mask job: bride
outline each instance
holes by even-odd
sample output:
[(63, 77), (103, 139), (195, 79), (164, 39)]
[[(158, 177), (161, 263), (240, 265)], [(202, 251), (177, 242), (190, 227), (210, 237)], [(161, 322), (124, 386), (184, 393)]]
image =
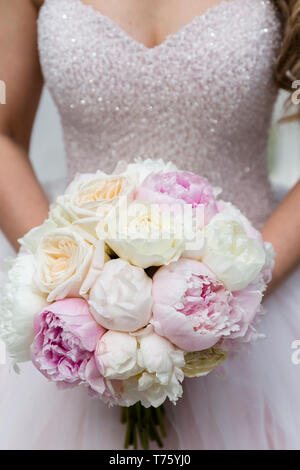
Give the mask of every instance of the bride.
[[(232, 201), (261, 229), (265, 240), (272, 242), (277, 254), (272, 289), (264, 303), (268, 313), (259, 328), (268, 338), (228, 360), (222, 371), (197, 380), (186, 380), (184, 397), (176, 407), (169, 406), (169, 435), (165, 447), (178, 449), (299, 449), (300, 411), (299, 391), (300, 369), (293, 360), (293, 347), (300, 338), (300, 272), (297, 268), (300, 258), (300, 184), (296, 185), (277, 207), (273, 190), (268, 180), (266, 156), (268, 133), (273, 107), (279, 87), (292, 90), (292, 81), (300, 77), (299, 49), (300, 19), (300, 0), (110, 0), (0, 0), (0, 77), (7, 85), (7, 104), (0, 109), (0, 227), (17, 251), (17, 239), (32, 227), (40, 224), (47, 217), (48, 201), (32, 170), (28, 156), (28, 148), (32, 126), (44, 79), (60, 112), (70, 179), (76, 172), (111, 171), (119, 159), (131, 160), (138, 156), (172, 160), (182, 168), (206, 176), (214, 185), (223, 187), (223, 198)], [(10, 371), (9, 365), (0, 367), (0, 448), (7, 449), (96, 449), (122, 448), (123, 436), (118, 409), (108, 409), (98, 400), (86, 399), (85, 390), (59, 391), (45, 380), (30, 364), (23, 364), (20, 376)], [(1, 249), (1, 258), (7, 254), (4, 245)]]

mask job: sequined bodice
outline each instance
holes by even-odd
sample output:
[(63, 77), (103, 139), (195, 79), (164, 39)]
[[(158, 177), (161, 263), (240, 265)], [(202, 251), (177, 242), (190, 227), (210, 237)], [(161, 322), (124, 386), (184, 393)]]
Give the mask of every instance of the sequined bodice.
[(183, 169), (194, 171), (208, 177), (213, 184), (223, 188), (223, 197), (237, 204), (257, 225), (261, 225), (272, 209), (272, 196), (267, 174), (266, 148), (271, 116), (277, 90), (274, 80), (274, 66), (281, 39), (280, 21), (270, 0), (230, 0), (210, 9), (174, 34), (167, 37), (162, 44), (151, 49), (131, 37), (109, 18), (79, 0), (46, 0), (39, 16), (39, 46), (41, 63), (46, 82), (53, 96), (61, 116), (70, 176), (78, 172), (94, 171), (99, 168), (105, 171), (111, 171), (119, 159), (132, 160), (138, 156), (172, 160)]

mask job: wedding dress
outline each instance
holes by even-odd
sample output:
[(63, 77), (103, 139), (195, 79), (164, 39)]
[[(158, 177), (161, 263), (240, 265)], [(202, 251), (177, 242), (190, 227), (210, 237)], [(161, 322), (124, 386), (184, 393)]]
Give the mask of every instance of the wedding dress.
[[(154, 48), (149, 48), (126, 33), (121, 27), (92, 7), (79, 0), (46, 0), (40, 12), (38, 23), (40, 60), (46, 83), (60, 112), (70, 179), (77, 172), (91, 172), (100, 169), (111, 173), (119, 159), (132, 160), (137, 156), (173, 160), (182, 169), (193, 171), (207, 177), (213, 185), (223, 187), (223, 198), (236, 204), (260, 228), (275, 206), (275, 199), (268, 177), (266, 157), (268, 134), (273, 107), (278, 91), (274, 81), (274, 68), (282, 37), (280, 20), (270, 0), (229, 0), (209, 9)], [(267, 313), (260, 325), (260, 331), (267, 334), (267, 338), (226, 361), (225, 366), (204, 378), (185, 380), (184, 396), (176, 406), (168, 405), (168, 436), (165, 447), (176, 449), (300, 449), (300, 367), (292, 362), (292, 343), (300, 337), (300, 275), (298, 270), (264, 302)], [(88, 398), (85, 389), (61, 391), (42, 377), (31, 364), (24, 364), (19, 375), (9, 371), (9, 366), (0, 366), (0, 447), (6, 449), (95, 449), (122, 448), (124, 431), (119, 419), (119, 408), (108, 409), (100, 400)], [(10, 250), (2, 243), (3, 256)]]

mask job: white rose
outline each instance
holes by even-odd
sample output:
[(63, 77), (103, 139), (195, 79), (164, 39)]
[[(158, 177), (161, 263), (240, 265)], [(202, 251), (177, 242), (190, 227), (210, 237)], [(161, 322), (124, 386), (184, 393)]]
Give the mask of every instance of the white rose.
[(122, 174), (129, 175), (134, 177), (139, 186), (145, 179), (148, 176), (152, 173), (158, 173), (162, 172), (164, 173), (168, 172), (177, 171), (178, 169), (175, 164), (169, 161), (165, 162), (161, 159), (148, 159), (136, 158), (134, 163), (128, 163), (124, 161), (120, 161), (114, 171), (114, 173), (118, 174)]
[(49, 219), (52, 223), (56, 225), (56, 228), (69, 228), (73, 231), (76, 231), (80, 235), (88, 242), (92, 244), (96, 244), (97, 240), (95, 236), (95, 221), (90, 221), (86, 220), (85, 224), (81, 223), (82, 219), (77, 215), (65, 201), (64, 196), (60, 196), (55, 200), (57, 201), (50, 206)]
[(105, 263), (109, 261), (110, 259), (106, 251), (106, 247), (107, 248), (102, 240), (100, 240), (95, 244), (92, 258), (88, 272), (82, 285), (79, 294), (83, 297), (87, 299), (89, 298), (89, 292), (91, 288), (101, 273)]
[(98, 323), (107, 329), (123, 331), (135, 331), (147, 325), (151, 317), (152, 299), (151, 293), (152, 287), (152, 280), (148, 277), (143, 269), (131, 265), (126, 261), (122, 259), (115, 259), (106, 263), (90, 291), (89, 304), (91, 308), (91, 312)]
[(178, 260), (185, 248), (185, 243), (184, 239), (178, 236), (175, 216), (169, 212), (160, 211), (156, 204), (144, 203), (140, 201), (135, 201), (128, 205), (127, 210), (121, 207), (110, 213), (106, 220), (106, 242), (111, 249), (120, 257), (128, 261), (132, 264), (141, 267), (145, 269), (151, 266), (157, 266), (166, 265), (173, 261)]
[(205, 243), (202, 255), (202, 260), (230, 290), (234, 291), (243, 289), (253, 281), (259, 273), (264, 265), (265, 261), (265, 252), (263, 246), (258, 240), (248, 236), (242, 224), (225, 211), (216, 215), (204, 229)]
[(33, 326), (34, 317), (44, 309), (47, 304), (46, 297), (41, 294), (36, 287), (33, 280), (36, 268), (34, 255), (30, 254), (19, 254), (15, 260), (8, 274), (8, 281), (4, 286), (2, 290), (2, 307), (0, 310), (0, 314), (2, 334), (1, 335), (6, 344), (9, 353), (16, 363), (30, 360), (30, 346), (34, 337), (34, 324)]
[[(105, 353), (101, 353), (101, 346), (97, 347), (96, 358), (98, 362), (100, 371), (109, 379), (118, 379), (123, 380), (119, 389), (118, 404), (122, 406), (130, 406), (139, 401), (146, 407), (154, 406), (158, 408), (168, 397), (174, 404), (182, 395), (182, 387), (181, 383), (184, 378), (182, 368), (185, 364), (184, 353), (173, 345), (166, 339), (152, 332), (134, 336), (127, 333), (123, 333), (122, 341), (119, 333), (111, 331), (104, 335), (99, 342), (99, 346), (105, 337), (109, 335), (109, 344), (106, 340), (104, 348)], [(121, 346), (121, 351), (118, 355), (118, 341)], [(125, 350), (125, 354), (121, 352)]]
[(89, 234), (86, 229), (88, 224), (84, 228), (79, 225), (74, 225), (73, 222), (76, 219), (75, 214), (67, 213), (57, 202), (51, 205), (48, 218), (39, 226), (35, 227), (25, 234), (24, 237), (18, 240), (21, 245), (22, 246), (33, 253), (36, 252), (38, 246), (43, 236), (53, 230), (60, 228), (64, 228), (75, 232), (75, 231), (91, 244), (96, 244), (97, 242), (94, 236)]
[(62, 299), (66, 297), (75, 297), (79, 296), (80, 289), (88, 273), (94, 250), (94, 248), (83, 239), (76, 231), (66, 228), (61, 228), (50, 231), (44, 234), (40, 240), (35, 253), (37, 267), (35, 277), (36, 283), (41, 292), (48, 293), (48, 302)]

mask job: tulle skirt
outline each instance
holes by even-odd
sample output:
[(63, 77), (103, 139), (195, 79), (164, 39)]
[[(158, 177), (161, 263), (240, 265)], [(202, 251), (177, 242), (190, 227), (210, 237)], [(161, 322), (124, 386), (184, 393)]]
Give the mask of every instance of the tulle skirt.
[[(165, 449), (235, 449), (300, 449), (300, 367), (297, 363), (297, 352), (293, 347), (294, 340), (300, 340), (300, 269), (298, 269), (263, 302), (267, 313), (260, 324), (260, 331), (266, 334), (266, 338), (253, 345), (249, 351), (242, 351), (227, 360), (224, 365), (206, 377), (195, 379), (186, 379), (184, 383), (184, 396), (175, 406), (167, 404), (167, 426), (168, 436), (165, 442)], [(117, 407), (109, 408), (99, 400), (89, 397), (85, 388), (59, 391), (54, 384), (49, 382), (29, 363), (21, 365), (21, 373), (17, 375), (8, 363), (0, 366), (0, 449), (122, 449), (125, 429), (120, 422), (120, 411)], [(0, 240), (1, 259), (14, 253), (2, 236)]]

